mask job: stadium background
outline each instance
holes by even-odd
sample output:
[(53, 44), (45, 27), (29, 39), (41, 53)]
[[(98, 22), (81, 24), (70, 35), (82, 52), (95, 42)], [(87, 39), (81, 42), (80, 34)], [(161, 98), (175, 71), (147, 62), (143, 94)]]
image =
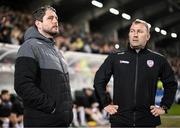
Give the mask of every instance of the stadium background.
[[(40, 6), (50, 4), (56, 9), (59, 17), (60, 29), (60, 34), (56, 36), (56, 45), (63, 51), (69, 65), (69, 67), (73, 97), (75, 98), (75, 92), (83, 89), (84, 88), (92, 88), (94, 74), (107, 55), (111, 52), (122, 48), (127, 45), (127, 36), (130, 23), (137, 18), (145, 20), (151, 24), (151, 38), (148, 44), (150, 48), (165, 55), (170, 63), (175, 73), (178, 83), (178, 90), (176, 96), (174, 105), (168, 115), (163, 116), (163, 122), (162, 126), (175, 126), (180, 127), (180, 105), (180, 83), (179, 85), (180, 77), (180, 1), (176, 0), (153, 0), (149, 1), (143, 0), (100, 0), (96, 1), (86, 0), (43, 0), (45, 1), (37, 0), (27, 0), (29, 1), (21, 0), (0, 0), (0, 90), (7, 89), (10, 93), (14, 93), (13, 86), (14, 61), (15, 59), (17, 50), (23, 42), (23, 36), (24, 32), (32, 23), (32, 19), (31, 14), (33, 10)], [(157, 105), (161, 98), (163, 90), (161, 81), (157, 85), (159, 89), (157, 93)], [(109, 84), (110, 88), (110, 93), (112, 96), (112, 78)]]

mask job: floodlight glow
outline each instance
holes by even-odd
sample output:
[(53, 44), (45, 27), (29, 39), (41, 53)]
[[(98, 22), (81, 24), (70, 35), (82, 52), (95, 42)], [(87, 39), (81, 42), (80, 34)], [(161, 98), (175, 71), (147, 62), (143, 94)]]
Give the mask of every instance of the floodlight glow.
[(130, 20), (131, 18), (131, 16), (125, 13), (122, 13), (122, 17), (127, 20)]
[(171, 37), (173, 38), (177, 38), (177, 34), (175, 33), (171, 33)]
[(103, 4), (102, 3), (95, 0), (93, 0), (91, 1), (92, 5), (93, 5), (97, 7), (102, 8), (103, 6)]
[(160, 28), (159, 27), (155, 27), (155, 31), (158, 32), (160, 32)]
[(118, 49), (119, 49), (120, 45), (119, 47), (119, 44), (115, 44), (115, 48)]
[(113, 14), (118, 15), (119, 13), (119, 11), (117, 9), (111, 8), (108, 10)]
[(162, 29), (161, 31), (160, 31), (162, 35), (167, 35), (167, 32), (166, 31)]

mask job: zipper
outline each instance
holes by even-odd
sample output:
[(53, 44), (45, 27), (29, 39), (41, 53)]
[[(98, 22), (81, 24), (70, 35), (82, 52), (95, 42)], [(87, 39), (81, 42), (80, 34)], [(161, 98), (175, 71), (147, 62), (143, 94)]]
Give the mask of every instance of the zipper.
[[(136, 57), (136, 63), (135, 76), (135, 82), (134, 95), (134, 106), (136, 106), (136, 100), (137, 86), (138, 72), (138, 64), (139, 66), (138, 61), (138, 55), (139, 55), (137, 52)], [(134, 110), (133, 115), (133, 122), (134, 120), (133, 126), (136, 126), (135, 121), (136, 117), (136, 113)]]
[[(61, 55), (63, 59), (63, 57), (62, 53), (58, 53), (61, 51), (57, 51), (55, 47), (53, 45), (53, 49), (55, 53), (55, 56), (58, 57), (60, 64), (62, 68), (64, 74), (65, 82), (66, 86), (70, 89), (69, 83), (70, 84), (65, 72), (65, 70), (62, 62)], [(71, 101), (72, 100), (72, 96), (70, 96)], [(68, 75), (68, 72), (67, 73)]]
[(136, 114), (137, 113), (133, 112), (133, 119), (134, 123), (133, 121), (133, 127), (137, 126), (136, 125), (135, 122), (135, 118)]
[[(60, 58), (61, 55), (60, 54), (52, 44), (52, 46), (53, 50), (56, 57), (58, 58), (63, 71), (65, 79), (65, 82), (68, 84), (68, 82), (69, 84), (68, 79), (66, 75), (64, 67), (62, 63), (61, 56)], [(68, 86), (68, 85), (67, 85), (67, 86)]]

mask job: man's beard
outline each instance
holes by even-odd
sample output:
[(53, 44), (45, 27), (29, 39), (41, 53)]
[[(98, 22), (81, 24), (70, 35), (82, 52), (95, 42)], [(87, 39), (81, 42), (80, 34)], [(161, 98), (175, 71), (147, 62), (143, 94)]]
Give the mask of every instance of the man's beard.
[(44, 30), (45, 33), (49, 34), (49, 35), (54, 37), (55, 36), (60, 32), (58, 31), (54, 32), (49, 30)]

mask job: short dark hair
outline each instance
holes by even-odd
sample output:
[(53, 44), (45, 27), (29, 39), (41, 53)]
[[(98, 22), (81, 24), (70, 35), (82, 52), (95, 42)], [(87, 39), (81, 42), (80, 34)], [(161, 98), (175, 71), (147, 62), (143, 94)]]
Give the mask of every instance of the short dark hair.
[(1, 92), (1, 95), (4, 95), (9, 93), (9, 91), (5, 89), (4, 88)]
[(52, 7), (49, 5), (45, 5), (47, 6), (43, 6), (39, 8), (32, 13), (34, 22), (37, 20), (42, 22), (43, 20), (43, 18), (47, 10), (51, 10), (55, 12), (56, 14), (56, 10)]

